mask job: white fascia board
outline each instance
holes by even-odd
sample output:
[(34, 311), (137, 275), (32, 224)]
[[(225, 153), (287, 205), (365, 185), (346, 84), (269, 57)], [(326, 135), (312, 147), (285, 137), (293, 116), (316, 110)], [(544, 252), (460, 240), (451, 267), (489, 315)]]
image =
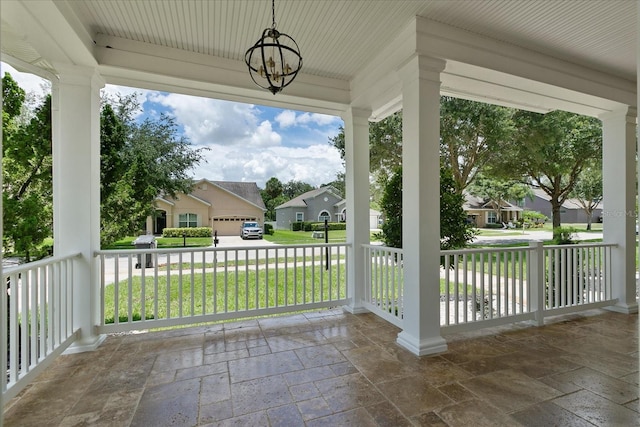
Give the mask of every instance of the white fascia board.
[(22, 35), (36, 51), (51, 64), (69, 64), (93, 67), (97, 65), (93, 52), (94, 44), (92, 37), (72, 12), (66, 3), (47, 0), (39, 1), (3, 1), (1, 5), (2, 19), (10, 23), (14, 31), (27, 31)]
[(625, 105), (635, 105), (636, 82), (590, 68), (506, 43), (423, 18), (417, 17), (414, 22), (416, 32), (418, 53), (477, 66), (534, 81), (616, 102)]
[(442, 86), (441, 94), (543, 113), (557, 109), (593, 116), (617, 109), (624, 105), (634, 106), (636, 102), (635, 82), (542, 54), (455, 28), (423, 18), (417, 17), (372, 60), (351, 82), (352, 106), (372, 109), (371, 121), (378, 121), (401, 109), (402, 105), (401, 93), (402, 83), (396, 70), (413, 56), (418, 54), (447, 60), (447, 65), (441, 75)]
[(161, 197), (158, 197), (154, 200), (156, 201), (160, 201), (167, 204), (171, 206), (175, 206), (175, 203), (170, 201), (166, 199)]
[(191, 194), (187, 194), (186, 196), (192, 198), (192, 199), (197, 201), (209, 207), (213, 205), (209, 202), (205, 200)]
[(289, 108), (334, 115), (338, 115), (349, 106), (349, 85), (347, 81), (308, 75), (301, 73), (292, 84), (275, 96), (266, 90), (260, 88), (251, 80), (246, 64), (242, 62), (196, 53), (103, 35), (97, 35), (96, 39), (97, 45), (96, 50), (100, 72), (108, 83), (132, 86), (241, 102), (248, 102), (282, 108)]

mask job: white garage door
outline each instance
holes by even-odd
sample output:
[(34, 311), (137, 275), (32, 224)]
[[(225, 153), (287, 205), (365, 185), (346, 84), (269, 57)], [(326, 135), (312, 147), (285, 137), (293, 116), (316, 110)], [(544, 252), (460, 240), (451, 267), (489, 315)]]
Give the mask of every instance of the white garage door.
[(219, 236), (231, 236), (240, 235), (240, 229), (243, 221), (256, 221), (256, 218), (250, 218), (213, 218), (213, 229), (215, 233), (216, 229)]

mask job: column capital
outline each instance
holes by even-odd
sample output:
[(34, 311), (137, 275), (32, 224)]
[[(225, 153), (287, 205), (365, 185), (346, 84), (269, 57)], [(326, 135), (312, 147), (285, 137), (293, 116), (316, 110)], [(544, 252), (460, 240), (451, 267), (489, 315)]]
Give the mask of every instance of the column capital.
[(635, 107), (627, 106), (622, 106), (620, 108), (600, 114), (598, 117), (602, 122), (609, 120), (623, 117), (627, 117), (627, 122), (635, 124), (637, 115), (637, 110)]
[(106, 83), (103, 77), (99, 73), (97, 69), (92, 67), (69, 65), (57, 65), (56, 68), (58, 72), (59, 84), (79, 85), (77, 86), (89, 85), (93, 88), (98, 90), (104, 87)]
[(440, 73), (445, 69), (446, 61), (442, 59), (419, 54), (415, 54), (401, 65), (397, 70), (398, 75), (402, 81), (410, 81), (420, 79), (430, 80), (440, 83)]
[(353, 119), (354, 121), (363, 120), (368, 120), (372, 113), (371, 109), (362, 108), (354, 107), (350, 107), (341, 113), (341, 117), (343, 120)]

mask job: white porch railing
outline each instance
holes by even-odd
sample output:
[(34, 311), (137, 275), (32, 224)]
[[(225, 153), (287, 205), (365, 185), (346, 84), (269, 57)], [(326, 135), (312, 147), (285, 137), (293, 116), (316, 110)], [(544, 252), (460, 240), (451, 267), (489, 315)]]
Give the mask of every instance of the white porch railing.
[[(440, 324), (444, 333), (481, 328), (520, 321), (537, 321), (540, 325), (545, 317), (613, 305), (610, 265), (612, 244), (590, 244), (543, 246), (539, 242), (527, 247), (471, 249), (441, 251), (442, 266), (440, 277)], [(402, 328), (403, 308), (402, 299), (403, 291), (402, 250), (380, 246), (364, 245), (366, 284), (364, 304), (366, 308)]]
[(6, 373), (0, 380), (0, 386), (4, 398), (8, 400), (16, 395), (40, 372), (75, 340), (77, 331), (73, 330), (73, 288), (74, 262), (80, 255), (74, 255), (63, 257), (54, 257), (12, 268), (8, 268), (3, 272), (0, 287), (0, 306), (3, 312), (0, 324), (0, 366), (6, 367)]
[[(313, 245), (183, 249), (149, 249), (96, 252), (101, 272), (101, 314), (102, 324), (97, 327), (100, 333), (153, 328), (290, 312), (326, 307), (340, 306), (347, 303), (347, 244), (311, 244)], [(136, 268), (136, 264), (142, 264), (144, 268)]]
[(363, 302), (364, 307), (398, 327), (402, 326), (403, 300), (403, 284), (404, 280), (403, 269), (403, 255), (401, 249), (372, 245), (364, 245), (365, 257), (365, 283), (370, 285), (365, 287), (365, 298)]

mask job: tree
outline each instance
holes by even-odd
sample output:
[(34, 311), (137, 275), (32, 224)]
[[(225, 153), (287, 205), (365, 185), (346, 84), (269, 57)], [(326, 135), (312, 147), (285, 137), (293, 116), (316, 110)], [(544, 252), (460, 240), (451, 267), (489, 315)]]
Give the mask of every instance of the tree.
[(261, 191), (261, 195), (266, 207), (265, 219), (272, 221), (276, 219), (275, 212), (275, 207), (287, 201), (283, 194), (284, 186), (278, 178), (272, 177), (266, 182), (265, 189)]
[[(463, 207), (464, 199), (462, 195), (456, 191), (456, 183), (450, 170), (440, 167), (440, 245), (443, 250), (460, 248), (464, 247), (476, 236), (472, 225), (468, 223)], [(383, 240), (386, 246), (402, 248), (402, 168), (398, 168), (389, 181), (385, 188), (381, 202), (381, 206), (385, 216), (385, 221), (382, 227)]]
[(496, 218), (501, 221), (502, 219), (502, 210), (507, 202), (515, 200), (521, 200), (527, 197), (532, 197), (533, 194), (529, 186), (518, 181), (512, 180), (503, 180), (492, 178), (479, 174), (468, 188), (469, 193), (488, 201), (496, 214)]
[(602, 158), (602, 134), (601, 123), (597, 119), (562, 111), (554, 111), (544, 114), (520, 111), (514, 115), (516, 130), (513, 143), (503, 150), (498, 158), (493, 161), (492, 172), (499, 176), (519, 179), (523, 178), (538, 186), (549, 196), (552, 207), (552, 218), (554, 230), (560, 227), (560, 207), (570, 195), (583, 169), (593, 161)]
[(156, 197), (163, 195), (175, 196), (177, 192), (189, 193), (194, 183), (187, 172), (202, 160), (202, 149), (194, 149), (184, 136), (180, 136), (174, 119), (163, 114), (158, 119), (152, 120), (148, 118), (139, 123), (134, 120), (135, 115), (139, 108), (133, 96), (119, 98), (112, 107), (109, 102), (104, 102), (101, 114), (101, 203), (101, 243), (107, 244), (125, 236), (139, 232), (146, 218), (155, 214), (153, 203)]
[(440, 142), (440, 150), (441, 162), (452, 171), (456, 186), (456, 191), (460, 193), (471, 184), (477, 175), (497, 155), (503, 150), (506, 145), (511, 144), (511, 137), (514, 131), (512, 119), (515, 110), (504, 107), (457, 98), (443, 96), (440, 103), (441, 117)]
[(570, 196), (576, 200), (585, 213), (587, 218), (587, 230), (591, 230), (593, 212), (598, 206), (603, 199), (602, 172), (600, 162), (598, 161), (586, 167), (578, 177)]
[(3, 78), (3, 184), (4, 250), (23, 254), (27, 263), (34, 257), (39, 258), (48, 254), (48, 250), (39, 250), (44, 240), (52, 235), (52, 187), (51, 100), (49, 96), (37, 107), (27, 124), (20, 124), (18, 119), (22, 113), (25, 93), (7, 73)]
[(307, 183), (295, 180), (291, 180), (285, 184), (284, 183), (282, 195), (288, 200), (292, 199), (306, 192), (313, 190), (314, 188), (313, 186)]

